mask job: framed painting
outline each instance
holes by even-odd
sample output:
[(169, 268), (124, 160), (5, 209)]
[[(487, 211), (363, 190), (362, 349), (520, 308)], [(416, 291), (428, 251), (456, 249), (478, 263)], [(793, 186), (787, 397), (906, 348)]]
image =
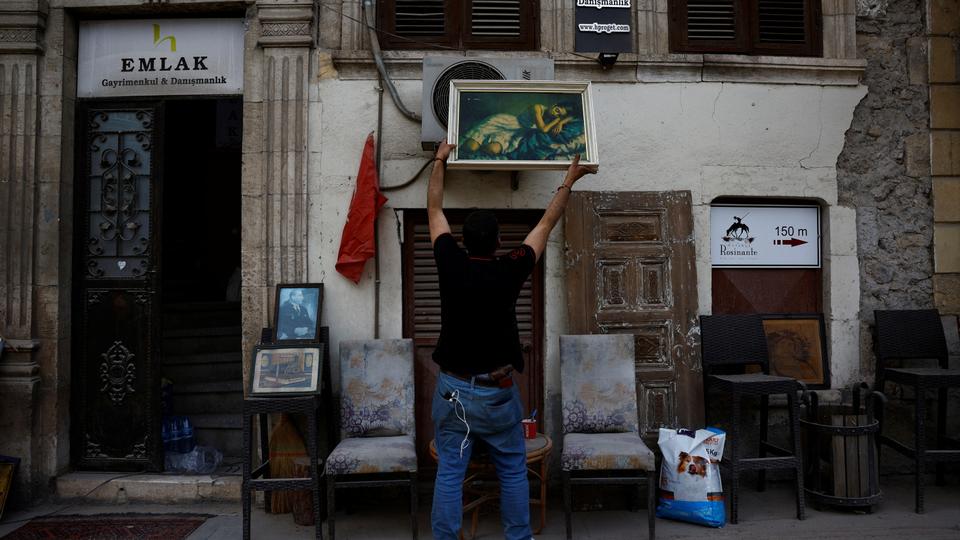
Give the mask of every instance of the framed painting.
[(447, 162), (449, 169), (523, 170), (528, 169), (566, 169), (577, 154), (581, 156), (581, 165), (599, 165), (591, 86), (590, 82), (542, 81), (476, 81), (454, 80), (450, 83), (448, 142), (456, 145)]
[(319, 388), (325, 344), (321, 342), (315, 346), (260, 345), (253, 350), (250, 396), (274, 395), (306, 395), (316, 393)]
[(323, 283), (315, 284), (278, 284), (276, 290), (274, 342), (278, 344), (306, 343), (316, 343), (319, 339), (319, 322), (323, 298)]
[(9, 497), (10, 490), (12, 489), (14, 473), (20, 461), (18, 458), (0, 455), (0, 520), (2, 520), (3, 513), (5, 505)]
[(824, 320), (822, 314), (762, 314), (764, 330), (767, 340), (770, 365), (770, 374), (791, 377), (804, 382), (811, 389), (826, 389), (830, 387), (829, 363), (826, 348)]

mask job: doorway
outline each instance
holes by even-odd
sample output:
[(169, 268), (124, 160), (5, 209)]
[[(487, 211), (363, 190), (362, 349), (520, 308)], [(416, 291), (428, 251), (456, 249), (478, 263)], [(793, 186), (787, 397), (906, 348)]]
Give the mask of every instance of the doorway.
[[(430, 238), (426, 211), (420, 210), (404, 211), (404, 241), (402, 250), (403, 280), (403, 337), (413, 339), (415, 344), (415, 407), (417, 452), (421, 467), (436, 468), (430, 457), (428, 446), (433, 436), (431, 404), (439, 367), (431, 359), (439, 337), (440, 325), (440, 300), (439, 285)], [(544, 263), (542, 257), (522, 288), (516, 307), (517, 320), (525, 365), (524, 373), (516, 378), (526, 413), (543, 410), (543, 305)], [(505, 254), (521, 245), (526, 236), (542, 217), (543, 211), (505, 210), (495, 212), (500, 226), (501, 244), (498, 255)], [(462, 246), (462, 226), (469, 210), (445, 210), (454, 237)], [(537, 417), (539, 431), (543, 431), (542, 414)]]
[(163, 470), (162, 418), (176, 414), (190, 417), (198, 444), (217, 447), (226, 455), (239, 455), (239, 416), (242, 399), (242, 371), (239, 292), (241, 146), (241, 100), (237, 98), (195, 98), (118, 101), (96, 100), (82, 101), (78, 110), (77, 193), (74, 282), (73, 461), (77, 469), (110, 470)]

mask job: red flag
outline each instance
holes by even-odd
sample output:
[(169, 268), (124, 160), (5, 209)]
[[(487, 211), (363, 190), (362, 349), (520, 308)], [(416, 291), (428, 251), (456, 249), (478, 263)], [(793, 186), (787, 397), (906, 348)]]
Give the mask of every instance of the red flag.
[(336, 270), (357, 284), (360, 280), (365, 262), (375, 255), (374, 230), (377, 213), (388, 200), (381, 194), (374, 156), (374, 142), (373, 133), (369, 133), (363, 151), (355, 187), (346, 222), (343, 229)]

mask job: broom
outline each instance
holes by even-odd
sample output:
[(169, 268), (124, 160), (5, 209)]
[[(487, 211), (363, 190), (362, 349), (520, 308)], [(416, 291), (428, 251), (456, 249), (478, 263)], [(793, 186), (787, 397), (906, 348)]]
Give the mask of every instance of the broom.
[[(270, 434), (269, 443), (270, 478), (291, 478), (296, 477), (294, 462), (296, 458), (308, 457), (303, 439), (288, 415), (284, 413)], [(289, 491), (273, 491), (271, 497), (271, 512), (276, 513), (288, 513), (292, 511), (293, 500), (299, 494)]]

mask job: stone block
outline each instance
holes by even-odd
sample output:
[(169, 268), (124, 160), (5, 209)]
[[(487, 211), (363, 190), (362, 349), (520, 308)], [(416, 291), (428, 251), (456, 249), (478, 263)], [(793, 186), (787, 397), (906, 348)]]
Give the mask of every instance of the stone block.
[(933, 275), (934, 303), (936, 308), (943, 314), (960, 314), (960, 273), (953, 273), (949, 274), (937, 274)]
[(859, 264), (856, 256), (831, 256), (827, 270), (828, 276), (826, 280), (828, 291), (828, 307), (831, 318), (836, 319), (855, 319), (859, 312), (860, 282)]
[(960, 272), (960, 224), (950, 223), (937, 223), (934, 227), (934, 254), (935, 272), (940, 273), (956, 273)]
[(960, 32), (960, 0), (930, 0), (927, 4), (928, 12), (927, 17), (929, 33), (935, 35), (942, 35), (955, 34)]
[(956, 129), (960, 128), (960, 85), (932, 85), (930, 89), (931, 128), (938, 129)]
[(958, 72), (960, 72), (960, 56), (958, 56), (958, 42), (956, 38), (940, 37), (931, 37), (929, 45), (929, 81), (932, 83), (950, 83), (958, 81)]
[(856, 210), (852, 208), (837, 206), (832, 206), (828, 208), (829, 216), (829, 252), (833, 255), (856, 255), (857, 249)]
[(905, 138), (905, 147), (906, 175), (912, 177), (921, 177), (928, 176), (931, 170), (930, 147), (930, 141), (928, 133), (916, 133)]
[(960, 221), (960, 177), (937, 177), (933, 179), (933, 188), (934, 222), (956, 222)]
[(907, 41), (907, 64), (910, 84), (926, 84), (928, 80), (928, 66), (927, 43), (927, 38), (923, 36), (910, 37)]
[(936, 176), (960, 176), (960, 132), (934, 131), (931, 135), (931, 173)]

